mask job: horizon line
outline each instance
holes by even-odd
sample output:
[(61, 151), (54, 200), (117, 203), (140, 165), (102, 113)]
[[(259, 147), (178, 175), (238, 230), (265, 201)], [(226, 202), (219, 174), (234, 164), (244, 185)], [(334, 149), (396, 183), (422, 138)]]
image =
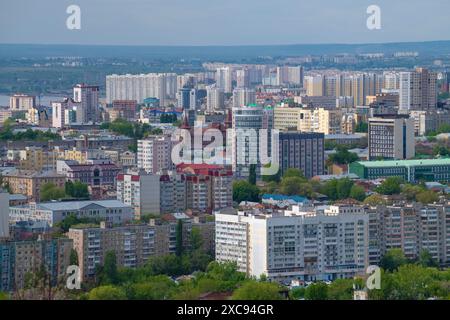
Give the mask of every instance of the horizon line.
[(267, 47), (272, 46), (274, 47), (279, 46), (283, 47), (294, 46), (329, 46), (334, 45), (334, 46), (377, 45), (409, 44), (439, 43), (440, 42), (450, 42), (450, 39), (446, 40), (435, 40), (413, 41), (398, 41), (378, 42), (374, 42), (334, 43), (313, 43), (269, 44), (205, 44), (199, 45), (155, 44), (100, 44), (66, 43), (4, 43), (0, 42), (0, 46), (84, 46), (107, 47), (161, 47), (211, 47)]

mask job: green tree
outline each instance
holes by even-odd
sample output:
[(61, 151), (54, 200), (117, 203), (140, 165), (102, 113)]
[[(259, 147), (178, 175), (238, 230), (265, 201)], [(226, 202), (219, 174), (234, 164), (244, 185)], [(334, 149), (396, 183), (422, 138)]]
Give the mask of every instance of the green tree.
[(327, 290), (329, 300), (352, 300), (353, 298), (353, 292), (354, 280), (352, 279), (337, 279), (331, 283), (328, 287), (328, 292)]
[(168, 299), (172, 292), (175, 288), (175, 283), (168, 277), (164, 275), (160, 275), (152, 277), (146, 279), (145, 282), (140, 282), (132, 285), (130, 289), (130, 293), (128, 295), (130, 299), (139, 300), (159, 300)]
[(40, 201), (58, 200), (65, 197), (66, 195), (64, 190), (60, 188), (59, 188), (54, 184), (49, 182), (43, 185), (42, 186), (40, 192)]
[(354, 182), (352, 181), (348, 178), (343, 178), (338, 180), (336, 187), (338, 199), (345, 199), (349, 198), (351, 190), (353, 186)]
[(75, 249), (71, 249), (70, 254), (70, 265), (77, 265), (78, 267), (78, 263), (79, 264), (77, 251)]
[(360, 186), (357, 185), (353, 185), (351, 188), (349, 197), (359, 201), (364, 201), (366, 197), (366, 193), (364, 188)]
[(435, 259), (432, 256), (428, 250), (424, 249), (420, 251), (419, 255), (418, 264), (424, 267), (438, 267), (439, 265)]
[(329, 161), (332, 163), (339, 164), (348, 164), (359, 160), (359, 158), (356, 153), (349, 152), (347, 148), (340, 146), (337, 147), (337, 151), (335, 154), (331, 154), (329, 157)]
[(179, 219), (176, 226), (176, 254), (177, 256), (181, 256), (183, 252), (183, 223), (181, 219)]
[(416, 200), (424, 204), (428, 204), (436, 202), (439, 200), (439, 197), (437, 193), (431, 190), (427, 190), (421, 192), (416, 195)]
[(79, 181), (71, 182), (73, 181), (67, 181), (65, 184), (65, 193), (71, 197), (80, 199), (89, 198), (89, 196), (88, 185), (83, 183)]
[(308, 300), (327, 300), (328, 298), (328, 286), (326, 283), (322, 282), (318, 282), (316, 283), (311, 284), (306, 288), (305, 295), (305, 299)]
[(259, 201), (259, 188), (256, 186), (251, 184), (247, 181), (243, 180), (239, 180), (241, 181), (237, 181), (233, 182), (233, 200), (239, 203), (242, 201), (250, 201), (255, 202)]
[(399, 194), (401, 191), (401, 185), (404, 181), (399, 177), (389, 177), (385, 179), (381, 185), (376, 188), (376, 192), (380, 193), (381, 194), (388, 195)]
[(280, 191), (282, 194), (289, 195), (299, 195), (303, 196), (310, 197), (312, 196), (313, 192), (312, 186), (307, 182), (306, 183), (304, 178), (293, 176), (289, 176), (291, 177), (283, 177), (283, 178), (280, 184)]
[(88, 297), (89, 300), (126, 300), (127, 298), (125, 291), (121, 288), (110, 285), (105, 285), (107, 286), (101, 286), (93, 289), (89, 292)]
[(297, 300), (304, 299), (306, 290), (306, 288), (302, 287), (295, 287), (297, 288), (293, 288), (289, 293), (289, 295), (290, 299)]
[(380, 266), (384, 269), (388, 271), (392, 272), (396, 270), (401, 266), (407, 263), (408, 262), (406, 257), (401, 249), (392, 249), (388, 251), (387, 251), (385, 255), (382, 258), (380, 262)]
[(199, 228), (195, 226), (193, 226), (191, 230), (190, 237), (190, 243), (191, 251), (195, 251), (200, 250), (203, 244), (203, 239)]
[(388, 203), (378, 194), (373, 194), (369, 196), (364, 200), (364, 204), (367, 204), (373, 206), (381, 205), (385, 205)]
[(397, 272), (392, 274), (393, 290), (387, 293), (390, 300), (424, 300), (433, 296), (433, 291), (432, 293), (433, 275), (436, 272), (435, 269), (425, 268), (418, 265), (409, 264), (405, 265), (399, 266)]
[(288, 168), (284, 173), (282, 178), (285, 179), (285, 178), (294, 177), (301, 178), (305, 183), (307, 180), (304, 175), (303, 173), (300, 169), (294, 168)]
[(0, 301), (5, 300), (9, 300), (9, 296), (8, 294), (4, 292), (0, 292)]
[(355, 132), (360, 133), (367, 133), (368, 131), (368, 124), (366, 122), (362, 122), (362, 121), (358, 123), (355, 128)]
[(281, 289), (279, 285), (275, 283), (269, 282), (258, 282), (253, 280), (249, 280), (233, 292), (232, 299), (235, 300), (282, 300), (283, 298), (280, 294)]
[(111, 250), (107, 252), (106, 253), (104, 263), (102, 270), (101, 279), (101, 283), (106, 284), (115, 284), (119, 281), (118, 280), (117, 260), (115, 251)]

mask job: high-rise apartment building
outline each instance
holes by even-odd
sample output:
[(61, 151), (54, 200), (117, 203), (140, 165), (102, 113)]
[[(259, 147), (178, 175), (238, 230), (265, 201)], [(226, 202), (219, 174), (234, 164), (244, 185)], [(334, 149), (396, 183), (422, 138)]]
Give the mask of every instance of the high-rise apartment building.
[(368, 264), (369, 218), (362, 207), (356, 206), (331, 206), (322, 211), (293, 206), (293, 210), (287, 210), (279, 213), (222, 211), (215, 214), (216, 220), (216, 260), (221, 262), (232, 261), (237, 263), (239, 270), (250, 276), (259, 277), (264, 274), (270, 279), (287, 283), (294, 279), (308, 281), (331, 280), (342, 278), (351, 278), (358, 274), (364, 273)]
[(77, 84), (73, 89), (73, 101), (80, 104), (82, 114), (81, 123), (95, 123), (100, 121), (99, 100), (99, 87), (83, 84)]
[(144, 169), (146, 172), (155, 174), (162, 170), (171, 170), (173, 166), (171, 155), (173, 142), (168, 134), (163, 136), (151, 136), (143, 140), (138, 140), (137, 165), (139, 169)]
[(414, 120), (408, 116), (388, 116), (379, 116), (369, 119), (368, 128), (369, 160), (380, 159), (394, 159), (398, 160), (405, 159), (410, 159), (415, 156), (414, 125)]
[(224, 95), (224, 90), (220, 88), (216, 87), (216, 85), (213, 85), (206, 88), (207, 92), (207, 101), (206, 110), (209, 112), (219, 111), (224, 109), (225, 108)]
[(37, 97), (28, 95), (22, 94), (14, 94), (14, 95), (10, 97), (10, 101), (9, 106), (11, 111), (27, 111), (32, 108), (36, 106), (36, 98)]
[(216, 73), (216, 86), (219, 88), (223, 89), (225, 93), (232, 93), (232, 71), (233, 71), (231, 67), (220, 67), (222, 68), (217, 68)]
[(237, 88), (249, 88), (250, 86), (250, 70), (246, 68), (244, 68), (245, 69), (236, 70)]
[(428, 70), (423, 68), (418, 68), (414, 71), (410, 72), (400, 72), (400, 82), (399, 86), (400, 96), (399, 102), (400, 104), (400, 110), (404, 111), (417, 110), (421, 110), (430, 111), (436, 108), (437, 104), (437, 73)]
[(106, 102), (111, 103), (115, 100), (135, 100), (139, 103), (141, 103), (147, 98), (155, 98), (159, 99), (159, 104), (162, 106), (166, 106), (167, 91), (167, 83), (170, 84), (171, 95), (175, 96), (175, 94), (173, 86), (174, 78), (173, 74), (155, 73), (148, 74), (130, 75), (131, 74), (123, 75), (110, 75), (106, 76)]
[(255, 90), (246, 88), (237, 88), (233, 90), (233, 107), (237, 108), (250, 105), (256, 103), (256, 95)]

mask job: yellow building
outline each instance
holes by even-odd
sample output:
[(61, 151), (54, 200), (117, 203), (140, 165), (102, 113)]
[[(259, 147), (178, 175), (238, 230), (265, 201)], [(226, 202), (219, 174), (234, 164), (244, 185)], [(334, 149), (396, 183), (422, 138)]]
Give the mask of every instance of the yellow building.
[(341, 129), (342, 111), (337, 109), (331, 110), (323, 108), (298, 108), (276, 107), (274, 110), (274, 129), (282, 130), (295, 129), (302, 132), (314, 132), (328, 134), (337, 134), (341, 133)]
[(283, 130), (287, 130), (291, 128), (297, 129), (301, 112), (302, 114), (303, 108), (277, 107), (274, 107), (274, 129)]
[(328, 134), (336, 134), (341, 133), (341, 126), (342, 110), (328, 110), (324, 108), (316, 108), (314, 109), (303, 109), (300, 115), (297, 130), (304, 132), (314, 132)]
[(8, 172), (3, 175), (3, 181), (8, 184), (11, 192), (12, 193), (17, 194), (15, 193), (26, 195), (30, 200), (35, 201), (40, 201), (40, 191), (43, 184), (49, 183), (53, 183), (58, 187), (63, 188), (66, 180), (66, 176), (58, 174), (54, 171), (47, 171), (39, 172), (32, 170), (16, 170), (14, 171)]
[(27, 147), (23, 150), (19, 150), (19, 163), (18, 168), (24, 170), (45, 171), (52, 170), (56, 170), (56, 159), (57, 157), (56, 152), (52, 151), (45, 150), (41, 148), (37, 147)]

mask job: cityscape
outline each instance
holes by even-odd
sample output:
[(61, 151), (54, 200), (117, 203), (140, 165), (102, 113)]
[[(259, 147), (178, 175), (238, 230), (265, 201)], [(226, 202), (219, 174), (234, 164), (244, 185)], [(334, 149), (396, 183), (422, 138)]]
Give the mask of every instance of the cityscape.
[[(255, 42), (245, 44), (247, 33), (230, 45), (221, 31), (212, 41), (205, 30), (198, 33), (205, 36), (189, 45), (169, 37), (173, 29), (167, 29), (167, 41), (144, 44), (131, 42), (138, 35), (117, 33), (119, 44), (103, 43), (94, 24), (84, 43), (68, 43), (57, 39), (73, 31), (81, 39), (89, 30), (89, 7), (66, 3), (61, 13), (62, 30), (41, 39), (34, 32), (29, 35), (1, 14), (0, 57), (0, 300), (374, 300), (450, 300), (450, 41), (439, 40), (434, 27), (425, 28), (423, 41), (402, 34), (399, 39), (370, 38), (370, 34), (384, 29), (383, 6), (366, 4), (361, 12), (362, 29), (341, 44), (320, 39), (303, 44), (287, 44), (282, 41), (291, 33), (280, 37), (281, 44), (261, 45), (255, 32)], [(270, 304), (266, 309), (240, 309), (246, 314), (271, 314)], [(179, 314), (196, 314), (186, 306)], [(14, 4), (1, 4), (6, 13)]]

